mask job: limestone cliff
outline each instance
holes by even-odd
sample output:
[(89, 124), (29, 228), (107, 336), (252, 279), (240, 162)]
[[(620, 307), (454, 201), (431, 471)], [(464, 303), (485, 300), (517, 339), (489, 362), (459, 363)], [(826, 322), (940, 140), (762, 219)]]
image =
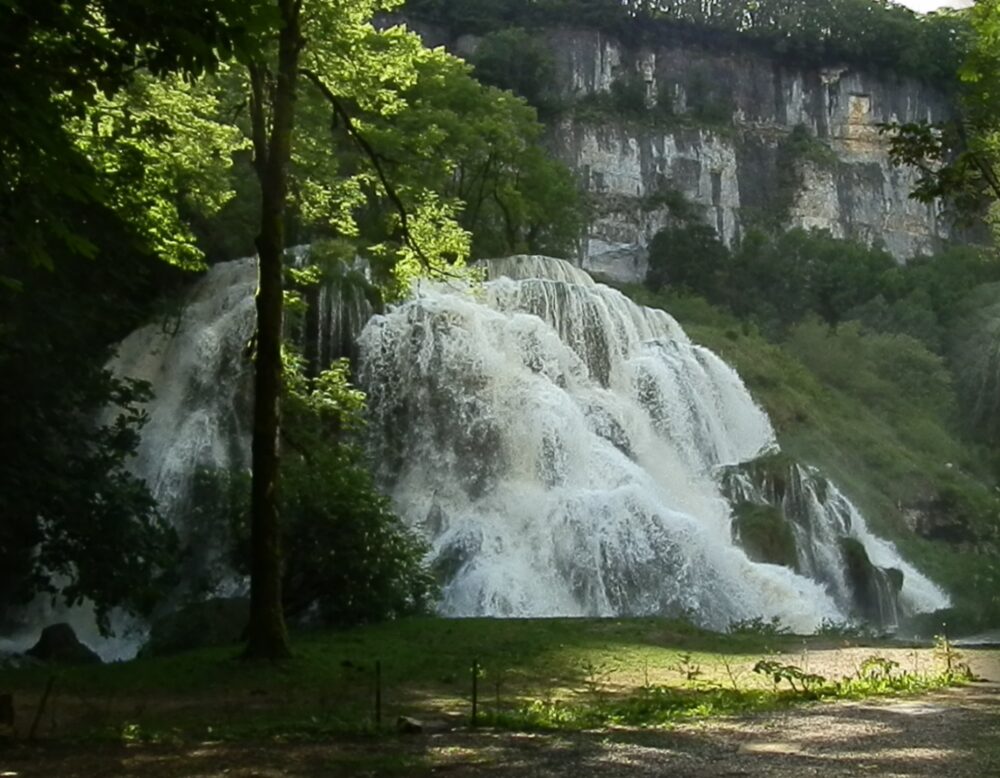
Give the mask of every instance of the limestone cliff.
[[(579, 175), (592, 207), (589, 227), (580, 249), (581, 265), (621, 280), (639, 280), (645, 275), (645, 245), (672, 218), (669, 203), (679, 197), (694, 205), (695, 215), (714, 226), (728, 245), (754, 225), (828, 229), (835, 236), (883, 244), (899, 261), (937, 248), (954, 234), (940, 204), (924, 205), (908, 198), (915, 176), (911, 169), (893, 167), (877, 125), (884, 122), (946, 119), (952, 109), (948, 96), (917, 81), (841, 67), (808, 70), (761, 55), (748, 46), (737, 51), (665, 39), (655, 45), (630, 46), (597, 30), (560, 28), (536, 32), (545, 36), (556, 64), (556, 91), (563, 109), (551, 127), (553, 148)], [(474, 54), (479, 39), (469, 35), (449, 40), (441, 31), (417, 25), (430, 44), (445, 44), (462, 55)], [(608, 95), (623, 87), (640, 90), (646, 113), (617, 112)]]
[[(577, 170), (587, 191), (592, 194), (593, 215), (582, 251), (583, 266), (623, 279), (638, 279), (645, 273), (643, 246), (669, 218), (669, 207), (657, 203), (665, 190), (679, 192), (699, 207), (703, 218), (714, 225), (725, 242), (731, 244), (751, 225), (775, 218), (787, 226), (822, 227), (837, 236), (881, 243), (900, 260), (934, 248), (951, 235), (940, 205), (923, 205), (907, 198), (915, 178), (912, 170), (892, 166), (877, 125), (883, 122), (945, 119), (950, 109), (947, 97), (915, 81), (858, 72), (841, 67), (810, 71), (792, 68), (753, 53), (723, 53), (691, 45), (671, 44), (631, 50), (597, 31), (560, 30), (549, 33), (563, 97), (575, 100), (610, 91), (616, 82), (640, 79), (650, 111), (648, 119), (604, 118), (579, 110), (556, 126), (554, 137), (559, 154)], [(788, 140), (797, 126), (814, 147), (806, 153), (787, 152)], [(710, 105), (713, 122), (700, 119)], [(656, 104), (669, 99), (670, 107)]]

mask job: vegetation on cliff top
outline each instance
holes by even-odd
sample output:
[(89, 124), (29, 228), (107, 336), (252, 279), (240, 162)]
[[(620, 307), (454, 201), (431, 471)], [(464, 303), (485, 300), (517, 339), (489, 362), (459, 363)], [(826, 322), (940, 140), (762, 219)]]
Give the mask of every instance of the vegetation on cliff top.
[(751, 4), (738, 0), (705, 3), (698, 0), (451, 0), (407, 0), (406, 13), (447, 27), (452, 34), (486, 34), (510, 27), (533, 29), (552, 26), (591, 26), (618, 36), (625, 41), (645, 44), (678, 40), (731, 52), (735, 46), (750, 46), (767, 55), (808, 67), (843, 64), (895, 73), (945, 85), (953, 84), (968, 43), (969, 28), (961, 13), (943, 12), (922, 16), (886, 0), (763, 0)]

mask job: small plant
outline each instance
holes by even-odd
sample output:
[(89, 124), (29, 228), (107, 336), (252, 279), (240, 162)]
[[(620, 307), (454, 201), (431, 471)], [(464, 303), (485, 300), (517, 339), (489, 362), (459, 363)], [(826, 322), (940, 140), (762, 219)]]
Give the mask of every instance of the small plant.
[(704, 674), (700, 664), (694, 661), (691, 653), (683, 653), (679, 655), (677, 662), (669, 667), (684, 678), (685, 682), (689, 684), (694, 684)]
[(590, 659), (583, 661), (582, 666), (585, 676), (583, 681), (588, 694), (593, 697), (599, 697), (602, 690), (603, 685), (610, 672), (606, 665), (596, 663)]
[(867, 632), (860, 626), (850, 622), (824, 618), (813, 634), (820, 636), (837, 637), (863, 637)]
[(899, 668), (899, 663), (884, 657), (877, 655), (872, 655), (863, 660), (857, 672), (857, 677), (861, 680), (865, 680), (875, 682), (890, 682), (893, 678), (893, 672)]
[(739, 679), (743, 671), (736, 671), (729, 659), (722, 655), (721, 660), (733, 691), (738, 692), (740, 691), (740, 686)]
[(790, 634), (790, 629), (782, 624), (779, 617), (775, 616), (766, 621), (763, 616), (757, 616), (752, 618), (730, 622), (728, 629), (729, 634), (738, 634), (768, 636), (777, 636)]
[(772, 680), (776, 690), (782, 681), (786, 681), (794, 693), (809, 692), (826, 683), (826, 678), (820, 675), (806, 672), (794, 665), (785, 664), (772, 660), (760, 660), (755, 664), (753, 671), (759, 674), (769, 676)]
[(971, 680), (975, 677), (968, 663), (964, 661), (964, 655), (956, 649), (945, 633), (934, 637), (934, 657), (945, 666), (943, 674), (947, 679), (962, 680)]

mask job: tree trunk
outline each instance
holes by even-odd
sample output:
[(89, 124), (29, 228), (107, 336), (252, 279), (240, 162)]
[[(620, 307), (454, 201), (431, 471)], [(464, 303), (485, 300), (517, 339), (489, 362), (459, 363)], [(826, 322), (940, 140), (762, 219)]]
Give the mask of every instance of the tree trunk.
[(267, 91), (260, 66), (252, 66), (255, 164), (262, 192), (261, 232), (256, 240), (259, 262), (259, 281), (256, 299), (257, 323), (252, 461), (251, 530), (251, 604), (245, 658), (277, 660), (291, 655), (282, 606), (280, 533), (278, 508), (280, 407), (282, 384), (281, 350), (283, 322), (283, 255), (285, 248), (284, 223), (299, 57), (301, 47), (300, 22), (301, 0), (278, 0), (283, 26), (279, 38), (278, 68), (271, 109), (270, 135), (267, 139), (266, 111)]

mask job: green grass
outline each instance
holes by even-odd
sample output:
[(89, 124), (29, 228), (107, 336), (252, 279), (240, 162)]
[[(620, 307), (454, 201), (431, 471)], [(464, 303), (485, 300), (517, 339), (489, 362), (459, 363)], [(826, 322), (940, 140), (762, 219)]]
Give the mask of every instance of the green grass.
[(770, 632), (724, 635), (703, 631), (679, 621), (659, 619), (564, 619), (518, 620), (419, 618), (340, 631), (297, 634), (292, 659), (278, 664), (246, 663), (238, 659), (236, 645), (111, 665), (53, 670), (46, 667), (0, 670), (0, 689), (15, 693), (22, 736), (50, 676), (55, 675), (53, 695), (41, 720), (40, 736), (142, 742), (317, 740), (334, 735), (373, 735), (375, 660), (381, 663), (384, 730), (392, 731), (397, 715), (461, 725), (469, 723), (473, 659), (478, 661), (481, 723), (520, 728), (580, 728), (615, 724), (658, 725), (686, 718), (742, 713), (817, 699), (815, 691), (803, 694), (774, 686), (769, 677), (750, 670), (761, 657), (784, 653), (800, 663), (803, 650), (831, 645), (830, 638), (804, 638)]

